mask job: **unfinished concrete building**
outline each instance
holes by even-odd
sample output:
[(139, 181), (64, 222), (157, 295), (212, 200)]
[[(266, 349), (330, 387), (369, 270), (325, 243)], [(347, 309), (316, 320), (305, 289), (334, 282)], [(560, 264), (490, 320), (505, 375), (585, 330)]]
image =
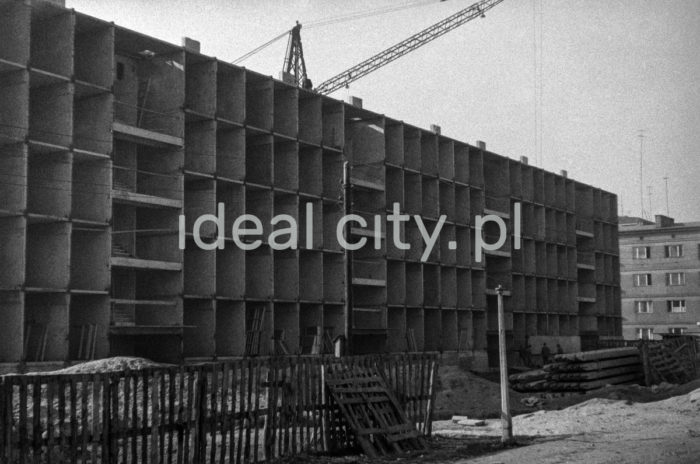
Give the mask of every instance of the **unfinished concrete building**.
[[(200, 54), (195, 43), (175, 46), (49, 2), (0, 0), (0, 361), (7, 367), (22, 363), (36, 367), (113, 355), (136, 355), (165, 360), (218, 359), (245, 355), (247, 332), (259, 328), (262, 354), (271, 353), (281, 339), (292, 354), (325, 351), (312, 340), (348, 334), (354, 351), (440, 350), (467, 353), (484, 362), (497, 348), (495, 286), (504, 286), (509, 342), (517, 347), (529, 336), (562, 336), (588, 341), (599, 336), (620, 336), (620, 306), (616, 195), (441, 135), (437, 129), (425, 130)], [(268, 236), (271, 216), (285, 213), (299, 220), (303, 237), (307, 202), (313, 205), (313, 240), (296, 249), (277, 251), (265, 243), (255, 251), (242, 251), (227, 234), (224, 249), (205, 251), (193, 244), (193, 223), (201, 214), (216, 214), (218, 203), (225, 203), (227, 232), (235, 218), (246, 212), (261, 218)], [(344, 213), (343, 165), (351, 163), (352, 211), (362, 216), (385, 215), (395, 201), (405, 213), (421, 215), (431, 231), (443, 213), (448, 220), (427, 262), (421, 260), (424, 245), (416, 222), (405, 223), (401, 235), (413, 248), (404, 251), (387, 244), (386, 223), (379, 250), (369, 246), (346, 255), (336, 238), (336, 225)], [(475, 215), (493, 214), (505, 219), (511, 234), (515, 203), (522, 204), (522, 248), (508, 243), (479, 263), (474, 260)], [(186, 249), (178, 247), (179, 216), (186, 216)], [(209, 242), (214, 239), (213, 222), (201, 227)], [(350, 233), (361, 236), (368, 232), (354, 227)]]

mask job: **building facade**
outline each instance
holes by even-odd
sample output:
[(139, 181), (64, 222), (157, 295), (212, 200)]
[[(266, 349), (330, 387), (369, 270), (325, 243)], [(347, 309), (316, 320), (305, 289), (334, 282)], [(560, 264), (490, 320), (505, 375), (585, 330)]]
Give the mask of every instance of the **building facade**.
[(658, 339), (663, 334), (700, 334), (700, 222), (678, 223), (666, 216), (657, 215), (655, 222), (640, 220), (621, 220), (619, 236), (621, 260), (623, 334), (626, 339)]
[[(437, 129), (426, 130), (201, 54), (194, 40), (179, 47), (48, 2), (0, 0), (0, 267), (0, 363), (38, 365), (119, 355), (135, 355), (174, 361), (234, 357), (249, 353), (252, 332), (262, 354), (278, 350), (307, 353), (327, 349), (320, 341), (346, 335), (354, 352), (421, 350), (461, 351), (481, 360), (497, 361), (496, 285), (505, 287), (509, 345), (523, 345), (528, 336), (586, 338), (621, 335), (616, 195), (591, 186), (441, 135)], [(347, 254), (337, 241), (337, 224), (347, 211), (364, 217), (371, 226), (379, 216), (380, 238), (359, 250)], [(491, 214), (505, 222), (509, 239), (479, 262), (475, 258), (475, 216)], [(393, 234), (386, 217), (396, 202), (404, 214), (421, 217), (425, 230), (432, 232), (446, 215), (440, 235), (425, 260), (423, 232), (417, 221), (402, 222), (399, 236), (412, 247), (406, 251), (388, 243)], [(269, 241), (273, 217), (284, 213), (299, 223), (300, 244), (296, 249), (276, 250)], [(246, 212), (261, 219), (262, 241), (255, 250), (245, 251), (230, 236), (235, 219)], [(200, 215), (218, 215), (222, 205), (223, 246), (207, 251), (197, 246), (194, 234)], [(218, 240), (215, 221), (205, 221), (199, 228), (206, 244)], [(353, 224), (348, 241), (367, 239), (370, 231)], [(483, 234), (491, 237), (499, 231), (492, 222)], [(350, 189), (343, 186), (346, 162)], [(510, 239), (518, 227), (522, 240)]]

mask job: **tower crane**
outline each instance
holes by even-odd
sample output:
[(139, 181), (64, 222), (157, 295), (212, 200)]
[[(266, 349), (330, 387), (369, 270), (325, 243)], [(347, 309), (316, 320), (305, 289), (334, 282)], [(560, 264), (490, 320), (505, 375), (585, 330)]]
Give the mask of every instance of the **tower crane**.
[[(405, 55), (477, 17), (484, 17), (484, 13), (502, 2), (504, 0), (481, 0), (460, 11), (384, 50), (318, 85), (314, 90), (321, 94), (329, 94), (351, 83)], [(308, 88), (311, 84), (309, 79), (307, 78), (300, 33), (301, 26), (299, 22), (290, 32), (284, 71), (295, 76), (297, 85)]]
[(283, 70), (282, 72), (293, 76), (296, 86), (308, 89), (312, 89), (312, 82), (307, 76), (306, 67), (301, 40), (300, 32), (302, 25), (297, 21), (295, 26), (289, 31), (289, 35)]

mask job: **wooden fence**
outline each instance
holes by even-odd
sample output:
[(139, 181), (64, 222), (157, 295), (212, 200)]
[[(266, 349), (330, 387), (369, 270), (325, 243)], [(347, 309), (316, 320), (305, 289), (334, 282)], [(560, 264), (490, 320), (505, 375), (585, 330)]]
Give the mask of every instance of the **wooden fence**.
[(43, 462), (112, 463), (205, 463), (246, 463), (270, 461), (278, 457), (307, 452), (326, 452), (355, 446), (354, 439), (325, 389), (324, 375), (329, 366), (339, 364), (377, 369), (393, 389), (410, 419), (423, 434), (429, 435), (433, 405), (433, 383), (437, 373), (438, 356), (433, 353), (421, 353), (360, 357), (296, 357), (250, 358), (227, 362), (107, 373), (55, 375), (9, 375), (0, 378), (0, 460), (5, 463)]

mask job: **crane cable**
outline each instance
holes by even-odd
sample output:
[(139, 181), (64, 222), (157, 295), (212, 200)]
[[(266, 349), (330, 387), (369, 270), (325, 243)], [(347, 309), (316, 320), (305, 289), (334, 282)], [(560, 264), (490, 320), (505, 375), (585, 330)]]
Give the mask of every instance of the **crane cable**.
[[(365, 18), (402, 10), (425, 5), (431, 3), (435, 3), (436, 0), (422, 0), (401, 5), (385, 7), (363, 12), (352, 13), (306, 23), (304, 27), (306, 29), (318, 27)], [(446, 0), (440, 0), (441, 2)]]
[(231, 62), (233, 64), (237, 64), (242, 61), (248, 58), (261, 51), (270, 45), (288, 35), (291, 29), (287, 30), (281, 34), (270, 40), (264, 44), (252, 50)]
[[(325, 26), (375, 16), (392, 12), (424, 5), (438, 1), (442, 2), (447, 0), (421, 0), (401, 5), (379, 8), (372, 10), (347, 14), (319, 20), (306, 23), (304, 27), (306, 29)], [(231, 62), (233, 64), (237, 64), (245, 60), (258, 53), (289, 34), (291, 30), (290, 28), (274, 38), (243, 55)]]

